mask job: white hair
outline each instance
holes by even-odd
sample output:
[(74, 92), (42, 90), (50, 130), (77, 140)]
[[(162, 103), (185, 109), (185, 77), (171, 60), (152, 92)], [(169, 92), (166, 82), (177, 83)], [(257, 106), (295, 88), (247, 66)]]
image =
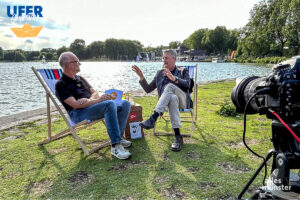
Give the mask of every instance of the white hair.
[(70, 55), (74, 55), (76, 58), (76, 55), (74, 53), (70, 52), (63, 52), (60, 56), (58, 60), (59, 63), (61, 67), (65, 67), (65, 66), (70, 59)]
[(169, 49), (165, 49), (167, 50), (163, 50), (163, 53), (170, 53), (171, 57), (176, 58), (177, 54), (175, 50)]

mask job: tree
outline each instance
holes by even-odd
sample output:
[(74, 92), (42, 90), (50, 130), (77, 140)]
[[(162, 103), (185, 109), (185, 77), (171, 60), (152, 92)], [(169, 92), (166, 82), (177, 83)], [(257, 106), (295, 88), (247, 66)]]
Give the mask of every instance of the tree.
[(0, 60), (3, 60), (4, 54), (4, 52), (1, 46), (0, 49)]
[(191, 49), (204, 49), (204, 46), (203, 41), (205, 34), (210, 30), (206, 29), (200, 29), (196, 31), (192, 34), (191, 34), (187, 40), (187, 41), (184, 42), (184, 45)]
[(68, 48), (64, 46), (61, 47), (56, 50), (56, 55), (59, 57), (63, 52), (67, 52), (68, 50)]
[(40, 52), (38, 51), (27, 51), (29, 52), (25, 52), (25, 56), (27, 61), (30, 61), (39, 60), (39, 58)]
[(101, 58), (102, 55), (104, 55), (104, 42), (100, 41), (96, 41), (92, 42), (89, 46), (88, 44), (87, 49), (86, 51), (87, 53), (87, 58)]
[(181, 42), (179, 41), (171, 41), (169, 44), (169, 48), (172, 49), (177, 49), (181, 44)]
[(226, 52), (227, 46), (227, 42), (229, 38), (229, 34), (226, 28), (227, 27), (221, 26), (217, 26), (215, 29), (209, 32), (208, 39), (207, 41), (211, 44), (208, 44), (213, 48), (213, 52), (222, 54)]
[(288, 40), (287, 41), (287, 45), (291, 51), (291, 55), (300, 54), (300, 8), (300, 1), (298, 0), (290, 0), (288, 1), (284, 1), (285, 3), (283, 7), (283, 11), (281, 12), (285, 12), (288, 14), (284, 30), (286, 32)]
[(40, 59), (43, 59), (43, 56), (45, 56), (46, 60), (55, 60), (59, 59), (57, 57), (56, 51), (57, 53), (56, 49), (50, 48), (43, 48), (40, 52)]
[(116, 60), (118, 59), (119, 47), (120, 47), (118, 42), (117, 39), (116, 39), (110, 38), (112, 39), (108, 39), (105, 41), (105, 45), (104, 48), (106, 56), (110, 59)]
[(4, 52), (4, 60), (8, 61), (21, 62), (25, 60), (24, 52), (22, 50), (18, 49), (14, 50), (8, 50)]
[[(257, 57), (270, 56), (290, 56), (300, 52), (300, 0), (266, 0), (260, 2), (254, 6), (250, 13), (251, 16), (249, 21), (246, 26), (242, 30), (240, 36), (238, 47), (238, 54), (240, 55)], [(285, 50), (285, 46), (289, 48), (289, 51)]]
[(85, 41), (81, 39), (75, 39), (73, 43), (71, 43), (70, 48), (69, 48), (71, 52), (72, 52), (80, 59), (84, 59), (85, 57), (85, 49), (86, 51)]

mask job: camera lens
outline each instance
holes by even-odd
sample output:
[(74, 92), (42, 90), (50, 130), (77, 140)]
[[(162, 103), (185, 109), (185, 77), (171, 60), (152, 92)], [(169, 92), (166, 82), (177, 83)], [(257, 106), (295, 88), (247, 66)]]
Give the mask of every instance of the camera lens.
[[(233, 89), (231, 95), (231, 99), (236, 108), (236, 111), (241, 113), (244, 112), (244, 111), (246, 104), (252, 95), (256, 93), (256, 87), (266, 78), (262, 78), (257, 76), (253, 76), (249, 77), (245, 77), (238, 83), (236, 85)], [(254, 114), (258, 112), (258, 108), (257, 104), (254, 98), (250, 103), (250, 105), (247, 110), (248, 115), (249, 114)]]

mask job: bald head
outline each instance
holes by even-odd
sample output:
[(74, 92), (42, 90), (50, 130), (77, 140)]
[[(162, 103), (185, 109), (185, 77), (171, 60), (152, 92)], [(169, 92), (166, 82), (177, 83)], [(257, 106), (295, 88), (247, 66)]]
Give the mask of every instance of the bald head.
[(65, 67), (67, 63), (71, 61), (72, 57), (76, 57), (76, 55), (74, 53), (70, 52), (65, 52), (61, 54), (58, 60), (59, 63), (62, 68), (63, 68)]

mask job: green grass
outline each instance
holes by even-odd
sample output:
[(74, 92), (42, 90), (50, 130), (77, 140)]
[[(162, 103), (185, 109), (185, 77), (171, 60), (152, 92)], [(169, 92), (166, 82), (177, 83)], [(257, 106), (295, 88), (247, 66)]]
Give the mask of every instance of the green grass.
[[(181, 152), (170, 152), (170, 146), (173, 141), (173, 137), (159, 136), (153, 136), (151, 131), (145, 130), (145, 138), (133, 141), (133, 147), (129, 148), (133, 156), (130, 160), (118, 160), (110, 155), (110, 148), (105, 148), (88, 157), (84, 155), (78, 143), (70, 136), (39, 147), (37, 143), (47, 136), (47, 123), (38, 126), (37, 122), (25, 124), (18, 126), (15, 133), (5, 130), (0, 132), (0, 140), (13, 135), (19, 135), (17, 139), (0, 141), (0, 199), (120, 199), (166, 199), (170, 198), (207, 199), (227, 199), (237, 196), (260, 163), (259, 159), (251, 155), (242, 144), (242, 126), (243, 122), (242, 115), (234, 117), (228, 117), (220, 116), (216, 111), (220, 110), (221, 106), (226, 100), (230, 101), (230, 95), (234, 82), (221, 82), (200, 86), (198, 94), (198, 117), (193, 138), (185, 138), (185, 143)], [(272, 146), (269, 139), (271, 130), (270, 126), (271, 122), (263, 116), (253, 115), (248, 117), (247, 138), (252, 149), (264, 156)], [(96, 144), (108, 138), (105, 128), (99, 124), (79, 133), (85, 143)], [(157, 101), (157, 97), (142, 97), (134, 100), (143, 106), (143, 114), (144, 118), (150, 115)], [(60, 117), (52, 127), (54, 133), (66, 127)], [(253, 184), (250, 189), (256, 188), (261, 185), (263, 174), (261, 173)], [(160, 129), (172, 130), (161, 120), (159, 124)], [(187, 124), (181, 131), (186, 132)]]

